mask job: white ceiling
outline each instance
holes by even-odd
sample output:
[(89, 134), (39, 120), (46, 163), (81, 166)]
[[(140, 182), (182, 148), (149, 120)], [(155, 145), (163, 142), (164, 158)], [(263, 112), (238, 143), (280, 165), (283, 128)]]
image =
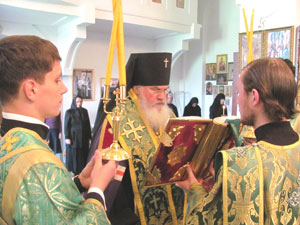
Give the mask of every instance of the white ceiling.
[[(133, 24), (124, 23), (124, 32), (125, 36), (133, 37), (137, 37), (149, 39), (156, 39), (160, 37), (171, 35), (175, 34), (175, 32), (169, 30), (149, 27)], [(101, 20), (97, 19), (95, 24), (90, 25), (86, 28), (88, 32), (93, 32), (110, 33), (112, 28), (112, 21), (106, 20)]]
[(14, 7), (0, 4), (0, 25), (2, 21), (6, 22), (30, 24), (46, 26), (55, 26), (66, 22), (76, 17), (72, 16), (47, 12), (21, 8), (18, 7)]
[[(66, 23), (77, 17), (76, 16), (54, 13), (44, 11), (40, 11), (4, 5), (0, 5), (0, 27), (1, 25), (1, 21), (13, 23), (32, 24), (38, 26), (55, 26)], [(176, 34), (174, 31), (169, 30), (150, 27), (143, 26), (134, 24), (130, 24), (124, 23), (124, 32), (125, 36), (130, 36), (151, 39), (156, 39), (160, 37)], [(106, 33), (111, 32), (112, 25), (112, 21), (100, 19), (96, 19), (96, 23), (87, 26), (87, 32), (97, 32)], [(63, 2), (59, 0), (51, 0), (51, 5), (54, 3), (61, 4), (69, 4)], [(32, 0), (30, 1), (43, 2), (48, 3), (50, 0)]]

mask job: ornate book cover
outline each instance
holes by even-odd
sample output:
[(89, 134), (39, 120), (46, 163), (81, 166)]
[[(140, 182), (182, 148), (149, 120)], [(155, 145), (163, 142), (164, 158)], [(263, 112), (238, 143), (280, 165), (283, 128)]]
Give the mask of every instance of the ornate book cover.
[(145, 185), (150, 186), (168, 183), (172, 183), (185, 179), (185, 169), (188, 163), (191, 163), (196, 177), (201, 177), (205, 171), (201, 169), (205, 167), (205, 164), (211, 161), (216, 151), (223, 149), (227, 149), (234, 145), (233, 135), (229, 124), (225, 120), (229, 117), (220, 117), (213, 120), (199, 117), (181, 117), (179, 118), (171, 118), (168, 122), (165, 131), (161, 136), (160, 144), (153, 159), (149, 170), (146, 175)]

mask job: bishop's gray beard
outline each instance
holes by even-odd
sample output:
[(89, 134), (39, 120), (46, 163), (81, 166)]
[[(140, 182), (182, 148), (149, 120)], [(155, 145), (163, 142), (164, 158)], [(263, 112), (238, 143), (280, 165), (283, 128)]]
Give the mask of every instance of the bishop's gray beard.
[(145, 116), (145, 118), (151, 127), (154, 131), (155, 132), (160, 132), (161, 129), (164, 129), (170, 116), (171, 109), (168, 107), (166, 103), (164, 103), (164, 106), (163, 104), (160, 110), (159, 110), (156, 108), (148, 105), (144, 99), (143, 101), (143, 97), (139, 97), (138, 100), (138, 101)]

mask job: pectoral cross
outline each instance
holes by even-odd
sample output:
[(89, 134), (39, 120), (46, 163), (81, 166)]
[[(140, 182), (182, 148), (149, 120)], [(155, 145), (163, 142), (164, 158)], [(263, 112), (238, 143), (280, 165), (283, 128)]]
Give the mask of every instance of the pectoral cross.
[(163, 62), (165, 63), (165, 67), (166, 69), (168, 65), (168, 61), (169, 62), (167, 58), (166, 57), (164, 61)]
[[(127, 121), (123, 129), (123, 133), (120, 135), (126, 135), (127, 138), (130, 138), (129, 135), (132, 134), (134, 135), (133, 139), (131, 140), (141, 142), (143, 130), (145, 129), (145, 126), (141, 126), (137, 121), (132, 120), (131, 121), (129, 117), (128, 119), (128, 123)], [(128, 128), (129, 126), (129, 129), (124, 129), (127, 128)]]

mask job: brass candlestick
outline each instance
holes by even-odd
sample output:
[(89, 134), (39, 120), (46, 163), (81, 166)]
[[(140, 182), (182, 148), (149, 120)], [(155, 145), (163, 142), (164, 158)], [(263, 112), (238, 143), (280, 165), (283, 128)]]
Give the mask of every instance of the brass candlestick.
[(120, 89), (118, 88), (113, 92), (116, 96), (115, 103), (116, 101), (116, 106), (112, 112), (107, 111), (106, 108), (107, 104), (110, 100), (109, 95), (109, 86), (105, 86), (104, 89), (104, 96), (103, 100), (104, 104), (104, 111), (108, 114), (112, 115), (112, 122), (113, 138), (113, 142), (110, 146), (110, 147), (105, 149), (101, 151), (103, 159), (109, 160), (120, 161), (125, 160), (130, 158), (130, 154), (119, 145), (118, 140), (120, 129), (120, 124), (121, 118), (124, 114), (125, 110), (126, 98), (126, 86), (120, 86)]

